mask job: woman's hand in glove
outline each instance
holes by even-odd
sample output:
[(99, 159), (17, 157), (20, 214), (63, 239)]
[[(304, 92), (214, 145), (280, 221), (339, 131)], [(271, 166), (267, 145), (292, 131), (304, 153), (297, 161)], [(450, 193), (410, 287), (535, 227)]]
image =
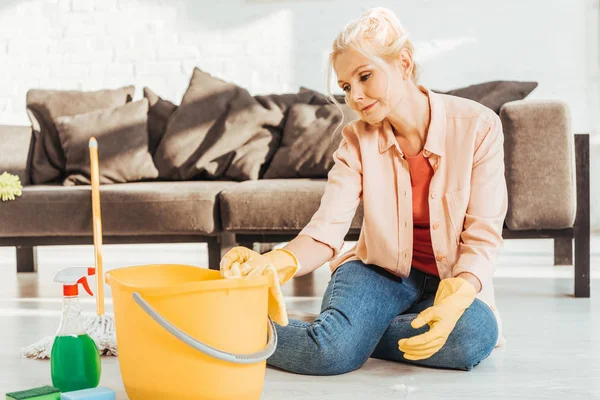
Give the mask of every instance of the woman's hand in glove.
[(227, 252), (221, 261), (220, 265), (221, 275), (226, 278), (238, 278), (254, 276), (267, 276), (269, 281), (268, 313), (272, 320), (282, 326), (288, 325), (288, 319), (285, 304), (280, 286), (293, 277), (299, 267), (299, 263), (294, 254), (287, 250), (282, 249), (274, 250), (263, 255), (244, 247), (235, 247)]
[(398, 342), (400, 351), (404, 352), (404, 357), (409, 360), (419, 360), (429, 358), (443, 347), (456, 324), (464, 312), (473, 302), (476, 296), (476, 290), (473, 284), (462, 278), (456, 277), (441, 280), (432, 306), (424, 310), (412, 321), (411, 326), (417, 330), (426, 324), (430, 327), (428, 332), (406, 339), (402, 339)]
[(283, 249), (277, 249), (269, 252), (262, 255), (252, 250), (242, 246), (238, 246), (231, 249), (225, 254), (220, 263), (220, 267), (221, 275), (226, 278), (257, 275), (261, 275), (264, 268), (269, 264), (273, 265), (278, 275), (279, 284), (283, 284), (293, 277), (299, 268), (299, 263), (294, 254), (287, 250)]

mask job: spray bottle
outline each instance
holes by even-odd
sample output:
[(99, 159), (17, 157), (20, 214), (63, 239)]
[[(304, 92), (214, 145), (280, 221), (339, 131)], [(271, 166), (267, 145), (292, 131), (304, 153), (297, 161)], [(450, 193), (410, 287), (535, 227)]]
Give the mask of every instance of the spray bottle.
[(78, 297), (78, 287), (80, 283), (89, 294), (93, 295), (87, 280), (87, 276), (95, 275), (95, 268), (72, 267), (60, 271), (55, 277), (54, 281), (63, 284), (63, 303), (62, 316), (59, 328), (56, 334), (51, 352), (51, 374), (53, 386), (57, 388), (62, 392), (66, 392), (98, 387), (101, 371), (101, 363), (98, 349), (93, 340), (86, 332), (81, 316), (81, 308)]

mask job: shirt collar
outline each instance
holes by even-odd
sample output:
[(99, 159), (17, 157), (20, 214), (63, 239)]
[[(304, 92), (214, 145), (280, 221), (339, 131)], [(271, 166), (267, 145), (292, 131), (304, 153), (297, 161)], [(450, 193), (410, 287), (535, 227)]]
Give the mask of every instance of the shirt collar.
[[(431, 112), (430, 122), (426, 142), (424, 146), (424, 154), (431, 153), (441, 156), (444, 155), (446, 132), (446, 113), (443, 101), (440, 95), (427, 89), (419, 84), (419, 88), (423, 93), (427, 94)], [(379, 132), (379, 150), (381, 154), (393, 146), (397, 146), (398, 150), (401, 152), (389, 121), (386, 118), (382, 123)]]

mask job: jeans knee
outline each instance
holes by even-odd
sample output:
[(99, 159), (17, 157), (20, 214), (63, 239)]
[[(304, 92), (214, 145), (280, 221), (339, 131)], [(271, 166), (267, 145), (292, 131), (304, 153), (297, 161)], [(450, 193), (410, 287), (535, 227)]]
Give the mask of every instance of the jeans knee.
[(452, 368), (460, 370), (470, 371), (486, 358), (488, 357), (492, 350), (483, 350), (475, 346), (470, 346), (466, 343), (464, 346), (460, 346), (454, 351), (453, 364)]
[[(329, 335), (322, 330), (322, 326), (314, 325), (300, 328), (308, 330), (304, 345), (299, 346), (299, 342), (286, 340), (280, 342), (275, 352), (267, 361), (269, 365), (295, 373), (306, 375), (318, 375), (323, 376), (344, 374), (356, 370), (368, 359), (368, 355), (363, 353), (360, 346), (355, 346), (355, 342), (342, 335)], [(284, 333), (281, 327), (278, 332)], [(290, 325), (295, 324), (291, 321)]]
[(451, 359), (456, 369), (467, 370), (471, 370), (490, 355), (496, 345), (498, 337), (498, 326), (494, 315), (491, 310), (479, 309), (487, 306), (482, 303), (475, 306), (475, 310), (471, 310), (471, 315), (464, 320), (459, 321), (456, 327), (446, 345), (450, 347), (446, 350), (452, 354)]

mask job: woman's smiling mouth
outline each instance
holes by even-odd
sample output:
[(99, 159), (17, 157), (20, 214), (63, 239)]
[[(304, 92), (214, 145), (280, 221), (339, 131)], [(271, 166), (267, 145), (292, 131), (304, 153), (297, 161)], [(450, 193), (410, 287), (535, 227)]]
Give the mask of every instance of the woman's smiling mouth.
[(364, 112), (369, 110), (379, 101), (376, 101), (371, 104), (361, 109), (361, 112)]

